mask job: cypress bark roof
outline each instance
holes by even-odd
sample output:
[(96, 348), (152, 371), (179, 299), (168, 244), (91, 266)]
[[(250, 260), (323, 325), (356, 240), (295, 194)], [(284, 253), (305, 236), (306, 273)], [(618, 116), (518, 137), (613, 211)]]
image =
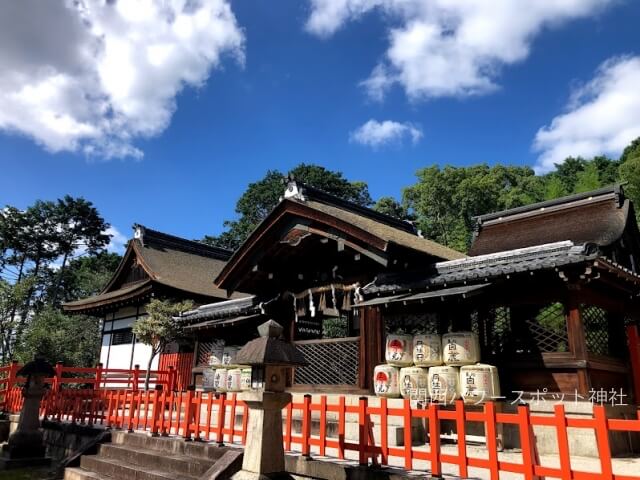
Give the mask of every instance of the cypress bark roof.
[[(66, 303), (62, 306), (66, 311), (81, 312), (103, 307), (116, 303), (133, 300), (143, 295), (148, 295), (156, 285), (179, 291), (184, 297), (195, 296), (213, 301), (229, 298), (224, 290), (217, 288), (212, 282), (212, 278), (220, 272), (231, 255), (231, 251), (174, 236), (135, 224), (136, 232), (134, 238), (129, 241), (124, 257), (110, 281), (100, 294), (88, 298)], [(138, 267), (137, 277), (131, 277), (132, 271)], [(243, 295), (236, 293), (235, 299)]]
[[(342, 199), (301, 183), (290, 180), (283, 199), (251, 234), (234, 254), (215, 280), (217, 285), (230, 291), (238, 289), (259, 295), (269, 282), (265, 274), (257, 268), (257, 264), (280, 261), (281, 265), (264, 267), (282, 270), (282, 264), (292, 267), (297, 264), (302, 268), (317, 260), (320, 249), (316, 246), (306, 247), (302, 240), (307, 237), (342, 243), (377, 264), (377, 270), (389, 269), (398, 261), (430, 263), (441, 260), (464, 258), (463, 254), (445, 246), (418, 236), (413, 226), (409, 223)], [(299, 252), (308, 249), (293, 259), (293, 249), (284, 252), (285, 244), (295, 247)], [(332, 260), (327, 258), (325, 263), (329, 264)]]
[[(587, 244), (594, 244), (600, 247), (606, 247), (618, 241), (628, 229), (638, 231), (632, 204), (625, 198), (620, 185), (606, 188), (514, 209), (477, 217), (477, 231), (469, 254), (474, 256), (570, 240), (576, 245)], [(636, 235), (632, 235), (636, 243), (638, 239)]]

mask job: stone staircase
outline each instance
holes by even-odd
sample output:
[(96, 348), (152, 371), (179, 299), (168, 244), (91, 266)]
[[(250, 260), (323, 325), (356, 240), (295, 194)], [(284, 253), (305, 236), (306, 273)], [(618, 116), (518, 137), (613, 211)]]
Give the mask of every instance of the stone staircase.
[(210, 479), (223, 479), (238, 470), (241, 459), (241, 451), (199, 442), (186, 442), (181, 439), (165, 437), (151, 437), (147, 434), (113, 431), (111, 443), (100, 444), (97, 455), (82, 455), (79, 466), (66, 468), (63, 480), (193, 480), (205, 478)]

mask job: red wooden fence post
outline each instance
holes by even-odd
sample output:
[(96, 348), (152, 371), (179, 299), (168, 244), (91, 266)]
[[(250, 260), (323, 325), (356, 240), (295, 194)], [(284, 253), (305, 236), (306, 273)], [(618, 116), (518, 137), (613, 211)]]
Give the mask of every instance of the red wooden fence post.
[(15, 386), (16, 382), (17, 373), (19, 369), (19, 365), (17, 361), (13, 360), (10, 365), (9, 373), (8, 377), (7, 390), (11, 390), (10, 389)]
[(219, 402), (218, 411), (217, 425), (216, 432), (216, 441), (219, 447), (224, 445), (224, 432), (226, 409), (226, 393), (220, 393), (218, 398)]
[(320, 397), (320, 418), (319, 433), (320, 441), (319, 452), (320, 456), (325, 456), (326, 448), (326, 424), (327, 402), (327, 398), (325, 394)]
[(600, 405), (596, 405), (594, 408), (594, 418), (596, 422), (595, 430), (599, 456), (600, 457), (601, 469), (600, 478), (604, 480), (612, 480), (613, 478), (611, 452), (608, 435), (606, 412), (604, 406)]
[(132, 381), (132, 389), (134, 392), (138, 390), (139, 387), (140, 369), (138, 364), (134, 365)]
[(484, 406), (486, 443), (489, 457), (489, 467), (491, 480), (498, 480), (499, 477), (498, 451), (495, 404), (494, 402), (487, 402)]
[(359, 464), (362, 466), (368, 466), (368, 461), (367, 455), (368, 449), (368, 442), (367, 413), (368, 400), (367, 397), (361, 397), (360, 396), (358, 406), (359, 434)]
[(412, 455), (412, 429), (411, 406), (409, 397), (403, 400), (403, 432), (404, 454), (404, 461), (405, 469), (409, 470), (413, 470)]
[(62, 388), (62, 379), (63, 363), (61, 362), (57, 362), (56, 365), (55, 369), (56, 375), (53, 382), (52, 391), (56, 393), (58, 393)]
[(523, 462), (524, 474), (524, 480), (533, 480), (538, 478), (535, 474), (536, 456), (534, 452), (536, 447), (535, 443), (536, 441), (530, 421), (530, 414), (529, 405), (527, 404), (518, 407), (518, 413), (519, 421), (518, 423)]
[(554, 406), (554, 412), (558, 445), (559, 463), (560, 463), (561, 477), (563, 480), (567, 479), (571, 479), (571, 466), (569, 446), (568, 438), (567, 423), (564, 406), (561, 403)]
[(440, 477), (442, 473), (440, 453), (441, 444), (440, 439), (440, 429), (439, 408), (438, 404), (433, 403), (429, 405), (429, 432), (430, 464), (432, 477)]
[(154, 438), (159, 435), (160, 405), (160, 396), (162, 392), (162, 385), (156, 385), (153, 397), (152, 413), (151, 422), (151, 434)]
[(631, 367), (631, 372), (633, 380), (634, 398), (635, 402), (640, 404), (640, 337), (637, 325), (629, 325), (627, 328), (627, 335), (628, 345)]
[(103, 365), (102, 363), (98, 363), (96, 367), (95, 372), (94, 390), (97, 390), (101, 388), (100, 385), (102, 381), (102, 373)]
[(311, 434), (311, 411), (310, 407), (311, 401), (311, 395), (305, 394), (303, 398), (302, 425), (302, 440), (301, 451), (302, 455), (306, 457), (310, 457), (310, 444), (309, 442)]
[(465, 478), (468, 476), (468, 463), (467, 459), (465, 417), (464, 402), (460, 400), (455, 401), (456, 422), (456, 426), (458, 450), (459, 468), (459, 476)]
[[(188, 441), (191, 440), (191, 420), (194, 412), (193, 405), (193, 400), (195, 387), (189, 386), (184, 397), (185, 399), (184, 415), (182, 427), (183, 427), (183, 438)], [(178, 409), (178, 416), (180, 411)]]
[(5, 385), (2, 401), (2, 410), (6, 411), (10, 410), (10, 397), (11, 391), (16, 382), (16, 374), (19, 369), (18, 362), (14, 360), (10, 364)]
[(175, 380), (176, 382), (174, 367), (169, 365), (168, 369), (169, 373), (168, 374), (168, 388), (169, 392), (171, 392), (175, 391)]

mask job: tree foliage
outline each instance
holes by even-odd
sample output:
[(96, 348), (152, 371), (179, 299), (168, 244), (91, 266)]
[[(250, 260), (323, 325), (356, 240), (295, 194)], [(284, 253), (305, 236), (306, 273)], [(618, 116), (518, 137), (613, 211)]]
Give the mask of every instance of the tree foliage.
[(248, 236), (259, 223), (264, 220), (278, 203), (283, 195), (287, 176), (291, 177), (336, 196), (363, 206), (369, 206), (373, 203), (366, 183), (357, 181), (350, 181), (344, 178), (341, 172), (332, 171), (316, 165), (309, 165), (302, 163), (285, 174), (276, 170), (269, 170), (262, 179), (256, 182), (249, 184), (245, 192), (236, 203), (237, 220), (224, 221), (225, 232), (217, 236), (207, 236), (202, 240), (206, 243), (235, 250)]
[(192, 309), (194, 304), (190, 301), (173, 302), (169, 300), (152, 299), (146, 306), (147, 315), (137, 320), (133, 325), (133, 332), (141, 342), (151, 347), (152, 352), (149, 359), (145, 381), (145, 389), (148, 389), (149, 378), (149, 374), (153, 360), (157, 354), (163, 351), (166, 345), (180, 338), (183, 334), (182, 323), (175, 318), (183, 312)]
[(432, 166), (417, 171), (418, 182), (403, 191), (403, 205), (416, 217), (416, 222), (426, 237), (463, 252), (467, 251), (470, 245), (476, 216), (552, 199), (571, 194), (589, 191), (613, 184), (619, 181), (626, 182), (625, 191), (636, 205), (640, 205), (640, 138), (626, 148), (619, 160), (599, 156), (589, 159), (569, 157), (552, 172), (544, 175), (535, 175), (532, 169), (526, 167), (497, 165), (491, 167), (485, 164), (464, 167), (444, 166)]
[[(55, 201), (36, 201), (24, 210), (8, 205), (0, 211), (0, 278), (4, 284), (0, 290), (0, 303), (10, 306), (8, 310), (2, 309), (0, 321), (0, 358), (4, 363), (16, 355), (15, 346), (21, 346), (29, 338), (38, 340), (40, 333), (47, 331), (41, 325), (54, 326), (58, 320), (60, 325), (51, 332), (72, 339), (77, 332), (66, 330), (73, 322), (58, 311), (61, 302), (95, 294), (100, 291), (120, 260), (118, 255), (105, 253), (104, 249), (111, 238), (106, 232), (109, 226), (91, 202), (84, 199), (67, 196)], [(98, 351), (93, 347), (88, 350), (94, 358)], [(60, 358), (48, 358), (53, 362)]]
[(46, 307), (34, 316), (16, 348), (14, 358), (23, 363), (30, 361), (37, 354), (52, 362), (60, 361), (69, 366), (87, 367), (95, 366), (101, 340), (101, 332), (98, 318), (79, 315), (75, 316), (66, 315), (56, 308)]

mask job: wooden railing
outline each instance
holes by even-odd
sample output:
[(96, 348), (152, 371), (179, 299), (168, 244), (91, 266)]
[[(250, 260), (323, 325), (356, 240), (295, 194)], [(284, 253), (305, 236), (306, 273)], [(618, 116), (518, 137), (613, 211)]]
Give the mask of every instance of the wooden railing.
[[(563, 405), (558, 403), (550, 414), (531, 414), (527, 406), (517, 406), (514, 413), (501, 413), (500, 404), (490, 402), (472, 409), (459, 400), (447, 408), (437, 404), (415, 407), (410, 401), (390, 402), (383, 398), (370, 405), (369, 397), (361, 397), (356, 404), (349, 404), (344, 396), (335, 397), (331, 403), (327, 396), (304, 395), (302, 401), (290, 403), (283, 411), (284, 422), (283, 443), (286, 451), (297, 451), (306, 456), (318, 455), (340, 459), (355, 459), (362, 465), (395, 465), (410, 470), (428, 470), (433, 477), (442, 474), (443, 466), (466, 478), (472, 469), (481, 469), (490, 479), (498, 479), (503, 472), (515, 473), (528, 480), (536, 478), (634, 480), (640, 480), (640, 471), (633, 471), (634, 475), (614, 474), (609, 434), (613, 432), (640, 432), (640, 419), (607, 419), (604, 406), (594, 405), (592, 418), (567, 416)], [(185, 439), (242, 444), (246, 442), (248, 414), (247, 406), (233, 394), (188, 391), (184, 392), (165, 391), (159, 386), (153, 390), (65, 389), (59, 392), (49, 391), (41, 404), (41, 414), (51, 420), (85, 423), (162, 435), (176, 435)], [(598, 454), (596, 471), (580, 470), (569, 450), (569, 429), (588, 429), (594, 432)], [(558, 450), (556, 466), (543, 465), (536, 453), (536, 439), (532, 431), (536, 425), (554, 429)], [(521, 454), (505, 458), (498, 450), (498, 430), (503, 424), (517, 428)], [(486, 439), (486, 455), (476, 457), (466, 445), (473, 423), (483, 426)], [(456, 427), (456, 444), (442, 449), (440, 428), (442, 422), (453, 422)], [(402, 426), (404, 434), (404, 446), (391, 446), (387, 439), (391, 425)], [(424, 438), (418, 442), (412, 436), (412, 426), (417, 420), (426, 427)], [(357, 427), (354, 439), (347, 439), (347, 424)]]
[[(94, 368), (88, 368), (66, 367), (60, 362), (54, 366), (55, 376), (45, 379), (45, 383), (50, 385), (50, 394), (56, 395), (66, 389), (71, 392), (66, 395), (73, 395), (74, 391), (96, 390), (129, 389), (133, 391), (138, 391), (144, 387), (146, 372), (137, 365), (132, 369), (104, 369), (100, 363)], [(8, 366), (0, 368), (0, 410), (4, 411), (15, 412), (19, 411), (22, 405), (22, 389), (21, 385), (25, 383), (26, 378), (16, 376), (22, 365), (14, 362)], [(160, 385), (166, 390), (172, 391), (176, 389), (176, 372), (172, 365), (163, 370), (150, 370), (150, 386)]]

